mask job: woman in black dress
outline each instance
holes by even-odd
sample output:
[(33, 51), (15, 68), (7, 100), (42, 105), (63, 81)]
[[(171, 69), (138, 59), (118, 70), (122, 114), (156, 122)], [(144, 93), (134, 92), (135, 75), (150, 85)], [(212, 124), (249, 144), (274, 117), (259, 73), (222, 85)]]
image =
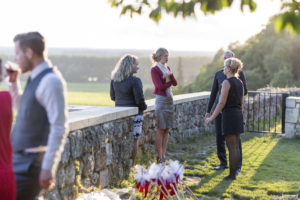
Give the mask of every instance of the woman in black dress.
[(234, 180), (236, 177), (236, 173), (237, 165), (239, 161), (240, 157), (239, 140), (240, 134), (244, 132), (243, 119), (243, 112), (242, 114), (243, 106), (243, 99), (244, 89), (242, 81), (238, 77), (238, 73), (243, 67), (243, 63), (239, 59), (235, 58), (230, 58), (224, 61), (224, 74), (226, 75), (227, 79), (223, 81), (222, 86), (219, 102), (214, 112), (211, 117), (205, 119), (205, 124), (209, 123), (215, 119), (222, 110), (222, 133), (224, 134), (226, 142), (229, 152), (230, 172), (229, 176), (225, 176), (224, 180)]

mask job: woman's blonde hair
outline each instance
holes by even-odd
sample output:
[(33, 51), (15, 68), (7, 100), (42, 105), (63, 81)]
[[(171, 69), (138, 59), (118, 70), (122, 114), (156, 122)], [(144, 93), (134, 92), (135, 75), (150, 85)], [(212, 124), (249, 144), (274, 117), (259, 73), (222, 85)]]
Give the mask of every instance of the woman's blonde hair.
[(161, 58), (162, 55), (169, 52), (168, 51), (166, 48), (160, 48), (158, 49), (157, 49), (155, 53), (152, 54), (152, 57), (153, 63), (159, 62)]
[(243, 68), (243, 64), (239, 59), (235, 58), (229, 58), (224, 61), (224, 66), (229, 68), (232, 73), (236, 76), (238, 76), (239, 71)]
[(119, 60), (111, 74), (111, 78), (113, 81), (120, 82), (129, 77), (132, 73), (132, 69), (133, 65), (137, 62), (137, 57), (133, 55), (127, 54), (120, 58), (120, 60)]

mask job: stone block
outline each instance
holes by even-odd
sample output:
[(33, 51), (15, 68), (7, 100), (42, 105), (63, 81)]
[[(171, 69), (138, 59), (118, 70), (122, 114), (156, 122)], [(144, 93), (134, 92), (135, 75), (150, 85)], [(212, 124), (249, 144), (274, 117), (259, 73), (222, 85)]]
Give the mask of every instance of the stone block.
[(61, 167), (59, 168), (58, 168), (56, 176), (56, 184), (59, 188), (63, 188), (65, 185), (65, 177), (66, 179), (64, 169), (65, 168)]
[(91, 186), (91, 179), (89, 178), (85, 178), (81, 180), (81, 184), (86, 188), (90, 188)]
[(69, 138), (66, 138), (66, 143), (65, 141), (64, 149), (61, 156), (61, 163), (64, 164), (68, 163), (70, 158), (71, 153), (70, 150), (70, 142)]
[(286, 100), (286, 106), (291, 108), (295, 108), (296, 104), (300, 102), (300, 97), (288, 97)]
[(49, 192), (51, 193), (47, 195), (45, 199), (50, 200), (56, 200), (61, 199), (61, 197), (57, 189), (55, 189), (51, 192)]
[(56, 177), (57, 183), (58, 188), (65, 188), (63, 187), (74, 185), (75, 179), (75, 165), (73, 164), (71, 164), (66, 167), (61, 167), (58, 169)]
[(296, 132), (295, 130), (296, 135), (299, 134), (300, 134), (300, 124), (297, 124), (296, 127)]
[(298, 121), (299, 113), (299, 109), (295, 109), (294, 107), (294, 109), (290, 108), (287, 108), (286, 111), (286, 122), (291, 123), (296, 123)]
[(112, 162), (113, 155), (112, 150), (112, 144), (110, 143), (106, 143), (106, 165), (110, 165)]
[(88, 153), (84, 155), (83, 160), (83, 175), (87, 177), (91, 175), (94, 170), (95, 164), (95, 160), (93, 154), (90, 154)]
[(100, 150), (96, 152), (95, 155), (95, 166), (94, 170), (97, 171), (103, 170), (105, 168), (106, 164), (106, 158), (105, 154), (106, 155), (105, 151), (103, 152), (101, 152)]
[(292, 97), (295, 98), (296, 103), (300, 103), (300, 97)]
[(65, 184), (68, 185), (74, 185), (75, 181), (75, 175), (76, 173), (75, 168), (75, 164), (71, 164), (65, 168), (64, 175), (66, 176), (65, 179)]
[(285, 123), (285, 136), (288, 138), (293, 138), (295, 135), (296, 129), (295, 124), (291, 123)]
[(106, 170), (100, 172), (100, 184), (103, 188), (104, 187), (108, 186), (109, 182), (109, 176), (107, 168)]
[(98, 186), (99, 182), (99, 174), (97, 173), (93, 173), (91, 176), (91, 181), (94, 186)]
[(61, 200), (69, 200), (78, 198), (76, 196), (75, 188), (73, 187), (68, 187), (66, 188), (65, 188), (61, 190), (60, 191), (61, 197), (63, 197), (59, 199)]
[(82, 155), (83, 149), (83, 143), (84, 137), (83, 139), (82, 131), (79, 130), (71, 133), (70, 134), (70, 138), (72, 157), (76, 159), (77, 158), (78, 158)]

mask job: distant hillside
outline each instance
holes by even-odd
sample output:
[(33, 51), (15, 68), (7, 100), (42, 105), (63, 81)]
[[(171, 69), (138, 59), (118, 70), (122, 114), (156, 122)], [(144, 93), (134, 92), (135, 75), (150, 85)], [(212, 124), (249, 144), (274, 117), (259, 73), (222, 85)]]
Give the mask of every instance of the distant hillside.
[[(145, 84), (152, 83), (150, 74), (150, 70), (153, 65), (150, 58), (151, 52), (150, 50), (116, 50), (94, 49), (49, 49), (49, 58), (61, 71), (63, 75), (68, 82), (87, 82), (90, 80), (94, 80), (102, 83), (109, 82), (110, 78), (110, 74), (120, 57), (126, 53), (131, 53), (139, 57), (140, 69), (137, 75), (141, 78)], [(192, 82), (198, 73), (201, 66), (211, 61), (212, 57), (212, 53), (206, 52), (197, 52), (171, 51), (170, 54), (169, 63), (168, 63), (181, 85), (185, 85)], [(4, 62), (13, 59), (13, 48), (0, 48), (0, 57), (2, 57)]]
[[(148, 50), (126, 49), (94, 49), (74, 48), (49, 48), (48, 51), (49, 55), (58, 55), (79, 56), (89, 56), (104, 57), (121, 56), (127, 53), (133, 54), (137, 56), (149, 56), (156, 50)], [(206, 56), (211, 57), (213, 56), (215, 52), (205, 51), (172, 51), (171, 49), (170, 54), (172, 56)], [(14, 51), (13, 47), (0, 47), (0, 55), (13, 55)]]

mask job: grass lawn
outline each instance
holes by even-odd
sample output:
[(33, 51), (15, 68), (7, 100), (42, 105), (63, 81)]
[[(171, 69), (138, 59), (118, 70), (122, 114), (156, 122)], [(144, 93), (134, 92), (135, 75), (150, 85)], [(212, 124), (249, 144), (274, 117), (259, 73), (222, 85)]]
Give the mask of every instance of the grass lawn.
[[(86, 105), (107, 106), (114, 106), (114, 102), (112, 101), (111, 101), (109, 93), (110, 91), (110, 84), (108, 83), (68, 83), (68, 104), (71, 105)], [(144, 89), (148, 88), (152, 86), (152, 85), (144, 85)]]
[[(281, 199), (285, 195), (300, 195), (300, 139), (286, 139), (280, 136), (273, 134), (268, 134), (261, 136), (255, 133), (246, 133), (242, 135), (243, 155), (243, 161), (242, 174), (238, 176), (235, 181), (222, 181), (222, 178), (229, 174), (229, 170), (219, 171), (212, 169), (219, 164), (214, 143), (214, 134), (208, 134), (180, 143), (170, 143), (168, 149), (172, 159), (178, 159), (182, 161), (187, 161), (185, 176), (192, 177), (200, 177), (201, 181), (191, 187), (192, 191), (199, 197), (205, 199)], [(184, 152), (181, 156), (179, 152)]]
[[(215, 137), (214, 133), (203, 133), (192, 138), (179, 141), (170, 140), (168, 146), (167, 155), (167, 159), (178, 160), (182, 163), (186, 161), (184, 181), (193, 182), (189, 187), (198, 198), (207, 200), (224, 199), (260, 199), (264, 200), (283, 199), (297, 199), (296, 196), (300, 196), (300, 139), (287, 139), (281, 136), (283, 135), (269, 134), (248, 133), (242, 134), (243, 160), (242, 172), (235, 181), (224, 181), (221, 179), (229, 174), (229, 169), (221, 171), (215, 171), (214, 169), (219, 163), (216, 153)], [(150, 160), (154, 162), (155, 152), (148, 152), (137, 160), (137, 164), (148, 165)], [(122, 182), (121, 187), (135, 187), (135, 182), (133, 178), (133, 170), (128, 180)], [(137, 199), (143, 199), (142, 194), (137, 192)]]
[[(113, 106), (115, 102), (111, 101), (109, 93), (110, 89), (110, 83), (67, 83), (68, 93), (68, 105), (84, 105), (105, 106)], [(3, 90), (7, 90), (7, 88), (6, 84), (0, 84), (0, 91)], [(145, 84), (144, 89), (148, 88), (152, 86), (152, 84)], [(21, 82), (22, 88), (26, 87), (25, 86), (25, 82)]]
[(112, 101), (111, 101), (109, 93), (105, 92), (84, 92), (68, 91), (68, 104), (71, 105), (87, 105), (106, 106), (114, 106), (114, 102)]
[(110, 99), (109, 91), (111, 86), (107, 83), (67, 83), (68, 91), (68, 105), (84, 105), (105, 106), (113, 106), (114, 102)]

